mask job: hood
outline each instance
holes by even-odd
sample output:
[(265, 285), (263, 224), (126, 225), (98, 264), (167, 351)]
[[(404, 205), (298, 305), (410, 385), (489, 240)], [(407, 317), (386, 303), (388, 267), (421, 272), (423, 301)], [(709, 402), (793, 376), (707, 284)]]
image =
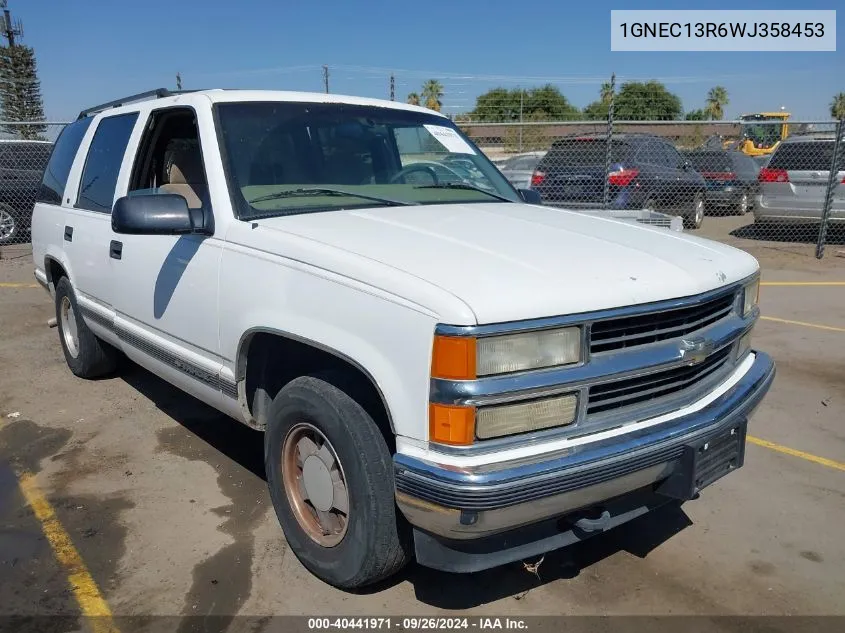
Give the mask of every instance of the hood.
[(272, 232), (283, 231), (378, 262), (420, 278), (460, 298), (471, 308), (480, 324), (577, 313), (681, 297), (711, 290), (744, 278), (758, 270), (757, 261), (747, 253), (720, 243), (669, 230), (542, 206), (505, 203), (482, 203), (396, 207), (306, 214), (258, 220), (256, 224)]

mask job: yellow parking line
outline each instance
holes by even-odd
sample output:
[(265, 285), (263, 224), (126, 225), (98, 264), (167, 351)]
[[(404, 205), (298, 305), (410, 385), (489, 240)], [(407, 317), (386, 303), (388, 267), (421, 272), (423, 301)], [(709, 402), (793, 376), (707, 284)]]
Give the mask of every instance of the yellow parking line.
[(25, 472), (19, 479), (20, 488), (26, 500), (41, 523), (44, 534), (60, 563), (66, 568), (71, 589), (84, 617), (89, 618), (94, 633), (118, 633), (118, 629), (114, 624), (111, 611), (66, 531), (56, 516), (54, 510), (37, 485), (34, 475)]
[(838, 327), (793, 320), (765, 316), (761, 316), (760, 319), (779, 323), (796, 325), (818, 329), (840, 332), (845, 332), (845, 328)]
[(845, 286), (845, 281), (810, 282), (800, 282), (778, 281), (774, 281), (770, 282), (761, 282), (760, 286)]
[(804, 459), (824, 466), (843, 471), (845, 471), (845, 463), (838, 462), (830, 459), (818, 456), (791, 448), (752, 436), (747, 436), (747, 442), (771, 449), (775, 451)]
[(38, 284), (24, 283), (4, 282), (0, 282), (0, 288), (38, 288), (39, 286)]

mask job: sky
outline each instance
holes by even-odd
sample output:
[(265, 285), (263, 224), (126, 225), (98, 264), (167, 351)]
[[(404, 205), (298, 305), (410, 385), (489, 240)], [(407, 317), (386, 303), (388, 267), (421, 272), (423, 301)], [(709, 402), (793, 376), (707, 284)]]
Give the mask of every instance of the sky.
[[(322, 66), (328, 64), (330, 92), (388, 99), (389, 75), (395, 73), (397, 101), (432, 77), (444, 84), (443, 111), (454, 114), (471, 110), (477, 95), (497, 86), (528, 88), (552, 82), (578, 108), (596, 100), (600, 85), (616, 72), (617, 81), (657, 79), (682, 99), (685, 111), (704, 106), (707, 91), (717, 84), (727, 88), (730, 99), (725, 118), (734, 118), (742, 113), (785, 109), (796, 119), (828, 119), (832, 95), (845, 91), (845, 43), (839, 34), (836, 52), (693, 52), (610, 52), (610, 9), (836, 9), (838, 2), (768, 0), (763, 2), (713, 0), (697, 7), (687, 2), (578, 2), (576, 8), (563, 0), (427, 0), (423, 2), (368, 0), (323, 0), (319, 2), (184, 0), (107, 1), (7, 0), (13, 17), (24, 22), (24, 43), (35, 49), (48, 120), (70, 121), (85, 107), (158, 87), (174, 88), (178, 71), (184, 88), (242, 88), (323, 91)], [(845, 33), (842, 5), (837, 17), (837, 33)]]

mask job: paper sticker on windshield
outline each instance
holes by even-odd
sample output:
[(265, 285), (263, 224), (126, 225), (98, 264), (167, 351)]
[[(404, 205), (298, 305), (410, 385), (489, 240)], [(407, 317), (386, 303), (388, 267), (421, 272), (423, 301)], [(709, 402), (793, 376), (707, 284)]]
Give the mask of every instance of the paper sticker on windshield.
[(472, 154), (476, 153), (468, 143), (462, 138), (458, 134), (455, 130), (449, 127), (426, 124), (423, 126), (447, 149), (453, 153)]

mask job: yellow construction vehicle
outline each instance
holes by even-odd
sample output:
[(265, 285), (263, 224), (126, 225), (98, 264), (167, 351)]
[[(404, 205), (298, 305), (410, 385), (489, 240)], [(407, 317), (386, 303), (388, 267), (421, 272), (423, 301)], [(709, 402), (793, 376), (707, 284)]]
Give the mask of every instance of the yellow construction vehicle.
[(748, 114), (740, 116), (741, 132), (737, 148), (747, 155), (752, 157), (768, 155), (774, 152), (779, 143), (787, 137), (789, 132), (789, 126), (787, 121), (791, 114), (784, 112), (766, 112), (762, 113)]

